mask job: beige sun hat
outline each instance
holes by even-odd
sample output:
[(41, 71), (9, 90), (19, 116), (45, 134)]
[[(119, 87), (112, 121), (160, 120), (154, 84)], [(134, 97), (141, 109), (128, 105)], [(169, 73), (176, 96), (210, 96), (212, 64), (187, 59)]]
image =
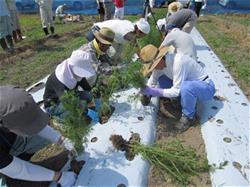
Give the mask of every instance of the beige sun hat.
[(143, 75), (146, 76), (154, 70), (157, 65), (158, 65), (161, 60), (171, 49), (171, 47), (162, 47), (159, 49), (153, 45), (151, 44), (149, 44), (142, 48), (139, 55), (141, 60), (143, 61), (144, 65), (143, 69), (142, 70)]
[(178, 2), (172, 2), (172, 3), (168, 5), (168, 11), (171, 15), (172, 14), (183, 8), (183, 7), (182, 3)]
[(105, 44), (109, 45), (113, 43), (115, 35), (115, 33), (110, 29), (106, 27), (101, 28), (99, 31), (93, 32), (93, 33), (97, 40), (104, 44)]

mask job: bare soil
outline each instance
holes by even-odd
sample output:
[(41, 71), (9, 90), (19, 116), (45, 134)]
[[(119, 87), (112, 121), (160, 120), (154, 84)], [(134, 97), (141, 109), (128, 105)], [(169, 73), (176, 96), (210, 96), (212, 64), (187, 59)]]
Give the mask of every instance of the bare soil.
[[(181, 116), (180, 106), (179, 108), (176, 104), (171, 103), (168, 99), (160, 99), (160, 109), (158, 114), (157, 125), (157, 129), (156, 142), (170, 142), (175, 139), (179, 139), (184, 146), (191, 147), (197, 151), (197, 154), (206, 157), (205, 146), (201, 134), (201, 130), (199, 125), (195, 124), (186, 131), (182, 133), (179, 133), (173, 130), (173, 128), (178, 121)], [(173, 187), (177, 186), (170, 178), (167, 174), (158, 173), (152, 166), (150, 172), (148, 179), (148, 187), (164, 187), (169, 186)], [(191, 184), (187, 186), (194, 187), (192, 186), (202, 187), (211, 186), (211, 183), (209, 173), (201, 173), (200, 176), (196, 176), (191, 179)]]

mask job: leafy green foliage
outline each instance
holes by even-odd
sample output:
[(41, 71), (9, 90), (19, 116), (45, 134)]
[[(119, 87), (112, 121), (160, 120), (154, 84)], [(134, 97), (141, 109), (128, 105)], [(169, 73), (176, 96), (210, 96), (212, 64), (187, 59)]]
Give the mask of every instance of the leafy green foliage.
[(95, 86), (92, 90), (93, 97), (96, 98), (100, 97), (102, 102), (102, 104), (101, 111), (97, 111), (101, 114), (109, 114), (110, 111), (111, 113), (111, 109), (109, 105), (109, 100), (112, 96), (112, 94), (122, 89), (127, 88), (130, 86), (137, 88), (141, 88), (145, 87), (146, 83), (145, 79), (141, 71), (142, 65), (141, 63), (137, 62), (133, 62), (131, 63), (130, 63), (125, 67), (121, 69), (113, 69), (112, 73), (113, 74), (109, 76), (105, 76), (103, 75), (99, 76), (97, 82)]
[(90, 130), (90, 126), (86, 123), (86, 118), (85, 113), (87, 108), (87, 104), (86, 101), (80, 100), (80, 98), (76, 96), (75, 92), (73, 91), (68, 91), (61, 97), (61, 101), (67, 113), (64, 119), (63, 120), (63, 125), (62, 127), (64, 136), (69, 138), (74, 144), (75, 148), (78, 153), (80, 153), (84, 150), (83, 143), (86, 142), (86, 137)]
[(149, 161), (153, 166), (153, 167), (165, 176), (167, 173), (174, 181), (180, 185), (188, 185), (192, 176), (198, 175), (202, 172), (208, 172), (211, 167), (208, 163), (207, 159), (196, 154), (195, 150), (191, 148), (187, 148), (183, 147), (183, 146), (179, 140), (168, 142), (168, 143), (164, 142), (156, 144), (153, 146), (149, 146), (141, 144), (134, 144), (130, 145), (132, 149), (136, 152), (140, 154), (144, 159)]

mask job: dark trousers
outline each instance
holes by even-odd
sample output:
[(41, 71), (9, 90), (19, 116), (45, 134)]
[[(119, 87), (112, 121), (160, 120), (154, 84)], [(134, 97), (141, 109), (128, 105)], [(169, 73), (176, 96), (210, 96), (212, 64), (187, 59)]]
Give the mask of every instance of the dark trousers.
[(198, 17), (199, 17), (201, 8), (202, 8), (202, 2), (195, 2), (194, 7), (194, 11), (196, 12), (197, 16)]

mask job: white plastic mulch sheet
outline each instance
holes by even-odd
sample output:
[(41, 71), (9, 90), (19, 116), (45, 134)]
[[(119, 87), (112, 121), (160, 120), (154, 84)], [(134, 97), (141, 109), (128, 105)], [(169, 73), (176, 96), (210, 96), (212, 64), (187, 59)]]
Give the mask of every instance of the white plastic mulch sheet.
[[(217, 91), (217, 99), (215, 98), (211, 101), (205, 103), (199, 104), (198, 109), (202, 127), (202, 134), (206, 148), (208, 160), (210, 164), (216, 164), (217, 166), (225, 161), (229, 162), (223, 169), (219, 169), (211, 173), (212, 186), (249, 186), (250, 169), (249, 156), (249, 134), (250, 130), (249, 123), (250, 118), (249, 113), (249, 101), (237, 85), (218, 58), (195, 28), (194, 28), (191, 33), (195, 43), (197, 51), (198, 59), (205, 68), (210, 78), (214, 81)], [(129, 139), (131, 133), (139, 133), (141, 138), (141, 142), (145, 144), (149, 144), (154, 141), (155, 132), (156, 110), (158, 107), (158, 99), (152, 99), (150, 106), (144, 107), (138, 102), (128, 103), (128, 97), (139, 91), (131, 89), (115, 94), (119, 96), (114, 104), (116, 109), (108, 122), (102, 125), (98, 123), (93, 125), (93, 129), (88, 137), (88, 141), (85, 147), (85, 152), (77, 159), (86, 161), (77, 179), (76, 186), (117, 186), (121, 187), (130, 186), (146, 186), (149, 168), (149, 164), (138, 155), (131, 161), (126, 160), (123, 152), (114, 150), (113, 146), (109, 140), (110, 135), (115, 134), (122, 135), (125, 139)], [(47, 78), (45, 78), (34, 88), (28, 89), (32, 94), (36, 102), (41, 103), (42, 97), (44, 90), (44, 84)]]
[(134, 160), (129, 161), (124, 157), (124, 152), (115, 150), (111, 142), (109, 139), (112, 134), (122, 135), (124, 139), (129, 139), (132, 133), (139, 133), (141, 139), (141, 143), (145, 144), (149, 144), (154, 141), (155, 133), (156, 109), (159, 107), (156, 99), (152, 100), (150, 105), (146, 107), (142, 106), (140, 102), (128, 102), (128, 98), (139, 90), (134, 89), (129, 89), (129, 90), (120, 92), (115, 94), (116, 100), (113, 104), (115, 111), (106, 124), (94, 124), (91, 132), (88, 137), (88, 141), (85, 146), (85, 151), (83, 155), (78, 158), (78, 159), (87, 161), (86, 162), (77, 178), (76, 186), (147, 186), (147, 179), (149, 168), (149, 164), (139, 156), (135, 156)]
[(196, 46), (198, 58), (202, 65), (204, 65), (209, 76), (214, 82), (217, 90), (216, 97), (210, 102), (204, 103), (199, 106), (199, 114), (202, 126), (202, 135), (206, 146), (207, 156), (210, 164), (215, 164), (218, 166), (221, 162), (228, 161), (228, 163), (223, 169), (219, 169), (212, 173), (211, 174), (212, 186), (246, 186), (250, 185), (249, 180), (250, 165), (249, 160), (249, 135), (250, 131), (249, 124), (249, 101), (237, 85), (214, 52), (211, 49), (196, 29), (193, 29), (191, 34), (194, 40)]
[[(132, 133), (138, 133), (141, 139), (141, 143), (146, 144), (153, 143), (155, 136), (155, 128), (158, 105), (158, 99), (152, 98), (149, 106), (142, 106), (139, 100), (131, 101), (130, 97), (140, 92), (134, 88), (114, 94), (114, 98), (111, 103), (115, 107), (115, 111), (107, 123), (103, 124), (98, 123), (96, 124), (92, 124), (92, 129), (87, 139), (84, 153), (77, 158), (77, 160), (85, 160), (86, 162), (78, 176), (76, 186), (118, 186), (122, 187), (129, 186), (147, 186), (147, 178), (149, 170), (149, 164), (139, 156), (135, 156), (134, 160), (128, 161), (125, 157), (124, 152), (116, 151), (109, 140), (110, 135), (115, 134), (122, 135), (124, 139), (129, 139)], [(47, 77), (27, 89), (32, 95), (35, 101), (42, 107), (44, 88)], [(62, 170), (66, 170), (70, 167), (68, 162)], [(51, 183), (50, 187), (55, 187), (56, 183)]]

